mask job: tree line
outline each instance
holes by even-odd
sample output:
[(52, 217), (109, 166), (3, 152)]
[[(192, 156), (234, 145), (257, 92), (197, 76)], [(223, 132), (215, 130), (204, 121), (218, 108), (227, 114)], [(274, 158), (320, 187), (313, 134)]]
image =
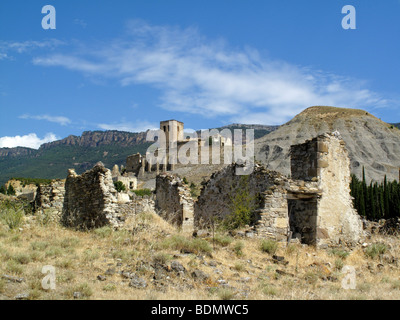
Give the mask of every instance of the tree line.
[(354, 199), (353, 200), (354, 206), (358, 213), (369, 220), (390, 219), (388, 218), (400, 217), (400, 184), (395, 180), (389, 183), (385, 174), (383, 182), (379, 183), (370, 181), (370, 185), (366, 183), (364, 167), (362, 173), (362, 181), (353, 174), (352, 173), (350, 187), (351, 191), (351, 195)]

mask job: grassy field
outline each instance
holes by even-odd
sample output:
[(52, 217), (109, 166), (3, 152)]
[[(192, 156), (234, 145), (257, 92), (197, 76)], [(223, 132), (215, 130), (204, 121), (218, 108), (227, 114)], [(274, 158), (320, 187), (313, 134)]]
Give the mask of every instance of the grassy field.
[[(0, 214), (0, 299), (121, 299), (172, 300), (189, 299), (197, 300), (270, 299), (400, 299), (399, 238), (392, 236), (374, 236), (366, 241), (366, 245), (351, 249), (345, 248), (318, 249), (298, 244), (285, 244), (266, 240), (236, 237), (222, 233), (199, 239), (178, 231), (153, 213), (141, 213), (127, 222), (127, 229), (115, 231), (108, 227), (84, 232), (65, 228), (45, 215), (38, 216), (18, 214), (18, 208), (2, 203)], [(44, 266), (53, 266), (55, 271), (55, 289), (44, 289), (42, 282), (46, 275), (42, 271)], [(348, 276), (342, 272), (344, 266), (352, 266), (355, 271), (355, 289), (345, 289), (342, 283)]]

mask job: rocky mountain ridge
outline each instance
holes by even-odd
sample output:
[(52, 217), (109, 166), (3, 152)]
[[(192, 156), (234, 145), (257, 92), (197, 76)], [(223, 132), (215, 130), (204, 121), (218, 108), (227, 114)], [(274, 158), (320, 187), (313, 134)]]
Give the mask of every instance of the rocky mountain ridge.
[(361, 177), (362, 168), (365, 167), (367, 180), (382, 181), (385, 175), (391, 180), (399, 179), (400, 155), (400, 130), (394, 126), (384, 122), (364, 110), (319, 106), (308, 108), (280, 127), (266, 136), (256, 140), (255, 145), (256, 159), (267, 165), (269, 169), (279, 171), (287, 175), (290, 175), (290, 157), (289, 153), (291, 144), (298, 144), (325, 132), (338, 131), (346, 143), (351, 161), (351, 172)]

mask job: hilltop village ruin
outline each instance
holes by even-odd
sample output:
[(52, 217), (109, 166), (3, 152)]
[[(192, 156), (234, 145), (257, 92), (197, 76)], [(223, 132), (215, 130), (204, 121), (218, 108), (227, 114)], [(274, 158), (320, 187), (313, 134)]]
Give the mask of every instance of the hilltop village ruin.
[[(197, 145), (199, 155), (205, 140), (184, 137), (184, 123), (174, 120), (160, 121), (160, 129), (166, 134), (167, 146), (162, 161), (153, 162), (154, 158), (138, 154), (128, 156), (125, 167), (119, 168), (116, 164), (110, 171), (100, 162), (91, 169), (80, 175), (70, 168), (66, 180), (55, 180), (49, 185), (38, 186), (34, 200), (35, 210), (52, 210), (63, 225), (83, 229), (89, 229), (110, 225), (116, 228), (122, 228), (127, 218), (143, 211), (154, 211), (172, 224), (186, 232), (197, 232), (211, 227), (216, 220), (220, 221), (229, 215), (235, 202), (235, 198), (245, 191), (251, 202), (255, 218), (252, 224), (247, 226), (245, 232), (247, 236), (274, 239), (278, 241), (295, 241), (310, 245), (344, 244), (355, 244), (363, 238), (362, 221), (353, 207), (349, 189), (350, 177), (350, 163), (345, 144), (338, 133), (327, 133), (291, 147), (291, 176), (287, 177), (280, 173), (266, 169), (263, 165), (255, 163), (252, 173), (245, 175), (237, 175), (235, 170), (245, 165), (234, 162), (213, 173), (203, 184), (200, 194), (196, 200), (191, 196), (189, 186), (177, 175), (173, 172), (177, 167), (186, 165), (176, 162), (168, 146), (175, 145), (178, 151), (187, 141)], [(144, 180), (155, 179), (155, 187), (151, 196), (138, 197), (133, 192)], [(222, 148), (232, 148), (232, 141), (227, 136), (215, 135), (212, 138)], [(115, 181), (121, 181), (125, 186), (126, 192), (117, 192), (114, 186)]]

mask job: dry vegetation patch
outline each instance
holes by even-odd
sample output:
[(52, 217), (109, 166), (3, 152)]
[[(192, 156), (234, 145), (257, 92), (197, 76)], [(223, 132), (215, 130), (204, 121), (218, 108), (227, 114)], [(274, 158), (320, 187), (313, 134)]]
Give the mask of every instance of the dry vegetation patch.
[[(189, 234), (180, 232), (153, 213), (143, 213), (131, 218), (127, 223), (128, 229), (114, 230), (109, 227), (83, 232), (65, 228), (54, 222), (44, 224), (34, 216), (25, 216), (18, 228), (11, 228), (2, 221), (0, 225), (0, 299), (157, 299), (219, 299), (223, 300), (240, 299), (400, 299), (399, 238), (392, 236), (373, 236), (366, 245), (353, 248), (333, 248), (321, 249), (295, 244), (278, 243), (272, 240), (233, 237), (222, 232), (206, 238), (194, 238)], [(56, 290), (43, 289), (42, 280), (47, 275), (42, 273), (42, 268), (47, 265), (54, 266)], [(355, 268), (356, 289), (344, 289), (342, 285), (345, 275), (341, 270), (347, 265)]]

